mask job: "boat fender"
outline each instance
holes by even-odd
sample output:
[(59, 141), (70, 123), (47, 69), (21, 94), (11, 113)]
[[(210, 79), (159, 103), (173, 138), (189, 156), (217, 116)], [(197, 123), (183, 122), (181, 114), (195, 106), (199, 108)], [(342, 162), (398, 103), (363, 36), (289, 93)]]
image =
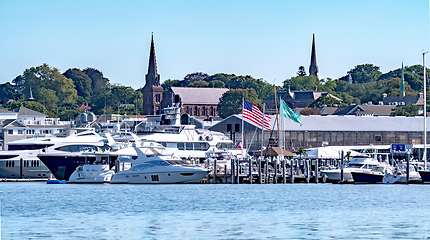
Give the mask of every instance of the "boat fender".
[(200, 136), (199, 139), (201, 141), (205, 140), (204, 139), (203, 136)]
[(213, 140), (212, 139), (212, 136), (206, 136), (206, 140), (209, 141)]

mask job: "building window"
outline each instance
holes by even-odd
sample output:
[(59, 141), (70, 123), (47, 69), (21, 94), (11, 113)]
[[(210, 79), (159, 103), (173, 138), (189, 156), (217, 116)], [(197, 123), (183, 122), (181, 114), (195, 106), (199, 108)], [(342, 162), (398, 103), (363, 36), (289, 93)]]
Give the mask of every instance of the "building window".
[(8, 129), (8, 135), (13, 135), (13, 130), (12, 129)]
[(210, 110), (210, 115), (213, 116), (214, 116), (214, 109), (211, 105)]
[(161, 95), (160, 94), (156, 94), (155, 96), (157, 104), (158, 103), (161, 101)]
[(188, 105), (185, 109), (186, 113), (189, 113), (189, 108)]
[(382, 137), (380, 136), (375, 136), (375, 141), (379, 142), (382, 141)]
[(205, 116), (206, 114), (206, 109), (204, 106), (202, 109), (202, 116)]
[(23, 134), (23, 130), (22, 129), (18, 129), (18, 134), (21, 135)]
[(194, 108), (194, 116), (197, 116), (197, 111), (198, 109), (196, 105)]

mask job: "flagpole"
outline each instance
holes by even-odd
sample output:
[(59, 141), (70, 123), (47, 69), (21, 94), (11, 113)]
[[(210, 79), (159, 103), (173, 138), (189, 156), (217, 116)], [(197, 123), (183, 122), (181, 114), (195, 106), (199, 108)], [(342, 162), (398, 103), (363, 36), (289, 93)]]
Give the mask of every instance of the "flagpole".
[(265, 116), (264, 118), (265, 114), (265, 103), (263, 103), (263, 119), (262, 124), (263, 122), (262, 127), (261, 142), (261, 159), (263, 159), (263, 155), (264, 141), (264, 128)]
[(244, 97), (242, 100), (242, 128), (241, 139), (242, 143), (241, 141), (242, 148), (241, 146), (242, 155), (242, 159), (245, 159), (244, 154), (244, 146), (245, 148), (244, 141)]

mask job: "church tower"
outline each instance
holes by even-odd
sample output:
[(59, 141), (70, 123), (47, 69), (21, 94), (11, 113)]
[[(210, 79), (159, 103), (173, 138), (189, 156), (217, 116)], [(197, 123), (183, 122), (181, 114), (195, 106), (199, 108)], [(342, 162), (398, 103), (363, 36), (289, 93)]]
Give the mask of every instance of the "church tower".
[(160, 76), (157, 71), (157, 68), (155, 54), (155, 50), (153, 38), (153, 34), (151, 37), (151, 44), (149, 62), (148, 68), (148, 72), (146, 75), (146, 81), (145, 85), (142, 90), (143, 98), (143, 115), (152, 115), (161, 114), (161, 108), (160, 104), (162, 100), (163, 88), (160, 84)]
[(314, 76), (318, 78), (318, 69), (316, 56), (315, 39), (315, 35), (313, 34), (312, 50), (311, 55), (311, 60), (309, 70), (309, 74), (310, 76)]

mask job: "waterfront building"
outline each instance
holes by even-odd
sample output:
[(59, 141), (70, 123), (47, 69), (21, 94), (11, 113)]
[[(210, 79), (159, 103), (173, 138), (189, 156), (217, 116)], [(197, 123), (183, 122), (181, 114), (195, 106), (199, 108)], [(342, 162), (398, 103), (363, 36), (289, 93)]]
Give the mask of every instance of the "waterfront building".
[[(345, 115), (341, 116), (330, 115), (328, 116), (310, 115), (312, 116), (301, 116), (302, 126), (289, 119), (284, 119), (284, 149), (291, 150), (291, 142), (296, 149), (300, 147), (308, 148), (325, 146), (388, 145), (392, 143), (420, 145), (423, 141), (423, 116), (409, 117), (400, 116), (392, 117), (387, 116), (371, 117), (365, 117)], [(237, 143), (241, 142), (240, 135), (242, 119), (240, 113), (229, 117), (209, 128), (209, 130), (222, 132), (233, 139)], [(245, 119), (245, 138), (252, 151), (260, 150), (261, 146), (261, 129), (256, 125)], [(277, 145), (277, 124), (275, 124), (276, 116), (272, 116), (272, 131), (265, 131), (264, 136), (264, 146), (273, 145)], [(427, 142), (430, 142), (429, 137)]]

